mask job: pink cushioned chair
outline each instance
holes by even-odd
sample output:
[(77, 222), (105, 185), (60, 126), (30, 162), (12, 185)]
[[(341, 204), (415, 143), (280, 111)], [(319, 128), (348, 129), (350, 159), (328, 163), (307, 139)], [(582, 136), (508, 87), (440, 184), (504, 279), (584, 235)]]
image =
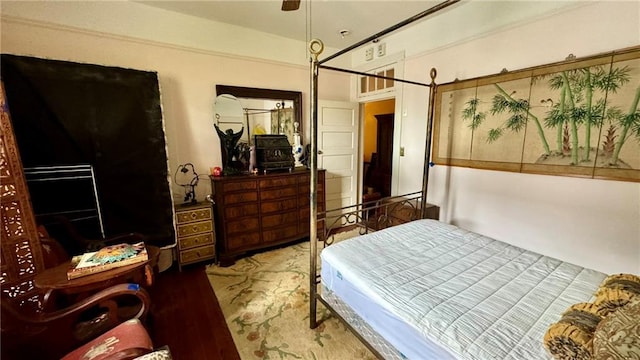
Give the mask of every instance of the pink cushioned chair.
[(153, 351), (153, 344), (146, 330), (138, 319), (133, 319), (122, 323), (93, 340), (63, 357), (62, 360), (116, 360), (133, 359), (137, 357)]
[[(6, 299), (0, 301), (2, 311), (0, 325), (2, 342), (1, 351), (3, 360), (24, 359), (52, 360), (61, 358), (68, 359), (74, 358), (86, 360), (109, 359), (131, 359), (152, 349), (150, 340), (139, 319), (144, 319), (149, 309), (150, 301), (148, 293), (136, 284), (120, 284), (108, 288), (61, 309), (31, 313), (24, 307), (17, 306)], [(63, 357), (67, 354), (75, 356), (80, 353), (87, 355), (83, 357)], [(116, 357), (104, 357), (113, 350)], [(124, 350), (129, 347), (130, 352)]]

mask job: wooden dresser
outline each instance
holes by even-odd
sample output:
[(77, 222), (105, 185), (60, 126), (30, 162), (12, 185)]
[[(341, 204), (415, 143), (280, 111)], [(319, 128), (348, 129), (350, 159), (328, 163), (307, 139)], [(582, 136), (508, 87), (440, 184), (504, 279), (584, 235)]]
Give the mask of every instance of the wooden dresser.
[(206, 260), (214, 260), (216, 256), (215, 246), (216, 240), (212, 208), (212, 204), (207, 201), (189, 205), (179, 205), (175, 206), (177, 246), (179, 270), (181, 270), (183, 265), (194, 263)]
[[(228, 266), (234, 263), (236, 257), (246, 252), (295, 241), (309, 236), (310, 226), (309, 222), (310, 210), (309, 192), (310, 182), (310, 171), (303, 169), (286, 172), (254, 175), (211, 177), (215, 206), (218, 257), (222, 266)], [(325, 206), (324, 184), (325, 170), (318, 170), (318, 211), (324, 211)]]

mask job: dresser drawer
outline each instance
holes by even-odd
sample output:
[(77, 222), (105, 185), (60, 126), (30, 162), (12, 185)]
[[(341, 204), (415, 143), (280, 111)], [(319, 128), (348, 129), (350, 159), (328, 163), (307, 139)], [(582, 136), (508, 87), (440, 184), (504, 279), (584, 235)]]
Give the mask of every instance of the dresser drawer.
[[(310, 193), (310, 187), (308, 182), (307, 184), (301, 185), (299, 185), (298, 189), (298, 193), (301, 195), (305, 195), (308, 197)], [(320, 184), (318, 184), (318, 186), (316, 188), (317, 193), (319, 194), (323, 192), (324, 191), (324, 187)]]
[(259, 232), (255, 231), (256, 232), (248, 233), (231, 235), (230, 234), (226, 240), (228, 249), (227, 250), (231, 251), (244, 248), (252, 247), (260, 243), (260, 236)]
[(257, 189), (257, 181), (253, 180), (251, 181), (243, 181), (231, 182), (227, 182), (223, 184), (222, 188), (225, 193), (228, 192), (247, 190), (251, 190), (256, 191)]
[(207, 220), (212, 218), (212, 212), (211, 208), (204, 208), (200, 209), (185, 211), (178, 211), (176, 214), (176, 220), (177, 224), (181, 224), (194, 221)]
[(214, 229), (212, 227), (212, 223), (209, 219), (208, 221), (203, 221), (185, 224), (177, 226), (178, 237), (182, 237), (189, 236), (201, 233), (210, 232)]
[(288, 226), (265, 231), (263, 231), (263, 240), (265, 243), (277, 241), (284, 240), (294, 237), (298, 234), (298, 228), (297, 224), (293, 224)]
[(254, 202), (258, 200), (258, 196), (257, 192), (243, 192), (241, 193), (235, 193), (225, 194), (224, 197), (224, 202), (226, 205), (247, 202)]
[(289, 210), (297, 208), (298, 204), (297, 199), (293, 198), (288, 198), (290, 199), (282, 200), (270, 201), (261, 203), (260, 208), (262, 213), (269, 213)]
[(299, 184), (307, 184), (307, 186), (310, 182), (310, 175), (302, 175), (304, 176), (299, 176), (298, 181)]
[(256, 216), (256, 218), (251, 218), (234, 221), (227, 221), (226, 226), (226, 232), (230, 234), (233, 233), (237, 233), (257, 230), (259, 227), (259, 220)]
[(231, 219), (239, 217), (250, 216), (256, 216), (259, 212), (257, 203), (248, 204), (235, 206), (228, 206), (224, 208), (224, 214), (227, 219)]
[(179, 249), (184, 250), (195, 247), (210, 244), (214, 244), (213, 233), (210, 232), (208, 233), (182, 238), (179, 239)]
[(278, 226), (285, 224), (297, 223), (299, 220), (299, 215), (298, 211), (294, 210), (289, 212), (270, 215), (266, 215), (262, 217), (262, 224), (263, 228), (267, 227), (271, 227)]
[(260, 195), (260, 200), (266, 200), (279, 199), (287, 197), (292, 197), (297, 196), (297, 191), (295, 187), (287, 187), (285, 188), (281, 188), (266, 190), (261, 190)]
[(272, 187), (284, 187), (291, 186), (296, 184), (296, 179), (297, 178), (288, 176), (286, 177), (282, 177), (267, 179), (261, 179), (260, 182), (260, 188), (262, 189)]
[(211, 246), (207, 246), (190, 249), (191, 250), (180, 251), (180, 262), (184, 264), (187, 263), (195, 262), (207, 259), (215, 258), (215, 249), (213, 245)]

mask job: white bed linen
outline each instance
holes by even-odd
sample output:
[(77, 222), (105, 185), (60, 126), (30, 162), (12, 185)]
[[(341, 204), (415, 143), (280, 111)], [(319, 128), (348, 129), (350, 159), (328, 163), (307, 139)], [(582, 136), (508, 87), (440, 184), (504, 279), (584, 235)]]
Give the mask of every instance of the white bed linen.
[(334, 287), (330, 290), (324, 285), (321, 296), (344, 318), (349, 320), (348, 316), (340, 306), (339, 302), (347, 306), (361, 318), (349, 324), (357, 329), (363, 326), (359, 321), (364, 321), (380, 337), (396, 349), (380, 349), (375, 342), (381, 342), (384, 346), (384, 341), (374, 339), (374, 344), (368, 339), (371, 345), (379, 351), (385, 360), (412, 359), (428, 359), (447, 360), (456, 359), (456, 357), (438, 344), (423, 336), (417, 328), (408, 325), (399, 317), (378, 305), (348, 281), (343, 281), (341, 273), (333, 268), (327, 261), (322, 264), (322, 279), (333, 279), (323, 283), (331, 283)]
[(408, 359), (443, 358), (452, 357), (465, 359), (550, 359), (542, 344), (542, 338), (549, 324), (557, 321), (562, 313), (572, 304), (588, 301), (606, 275), (601, 273), (518, 248), (435, 220), (419, 220), (341, 242), (324, 249), (321, 254), (323, 285), (338, 296)]

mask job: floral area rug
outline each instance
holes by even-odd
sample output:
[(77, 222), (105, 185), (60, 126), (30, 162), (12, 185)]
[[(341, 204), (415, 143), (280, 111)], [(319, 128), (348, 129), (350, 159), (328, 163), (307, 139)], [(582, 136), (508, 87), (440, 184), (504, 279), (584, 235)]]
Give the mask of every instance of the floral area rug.
[[(375, 359), (368, 349), (336, 318), (318, 302), (318, 318), (321, 324), (315, 329), (309, 329), (309, 242), (303, 242), (283, 248), (257, 254), (237, 261), (234, 265), (225, 268), (212, 265), (207, 268), (207, 274), (223, 312), (241, 359), (325, 359), (329, 360), (354, 359)], [(338, 234), (340, 238), (350, 237), (357, 233), (353, 232)]]

